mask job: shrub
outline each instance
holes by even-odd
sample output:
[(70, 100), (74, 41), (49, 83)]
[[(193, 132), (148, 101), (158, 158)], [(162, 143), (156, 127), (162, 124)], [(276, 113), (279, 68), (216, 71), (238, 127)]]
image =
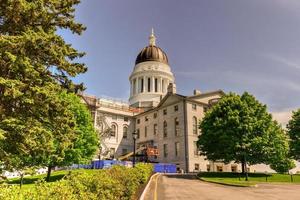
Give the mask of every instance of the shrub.
[(152, 172), (152, 165), (148, 164), (137, 164), (135, 168), (127, 168), (123, 166), (115, 166), (110, 169), (93, 171), (93, 173), (82, 172), (73, 172), (68, 175), (62, 180), (51, 183), (49, 183), (42, 181), (37, 181), (31, 189), (20, 190), (18, 186), (4, 185), (0, 185), (0, 199), (7, 200), (17, 199), (24, 200), (30, 199), (31, 200), (53, 200), (57, 199), (68, 200), (75, 200), (79, 199), (90, 200), (128, 200), (132, 199), (135, 193), (141, 184), (144, 184), (149, 178)]

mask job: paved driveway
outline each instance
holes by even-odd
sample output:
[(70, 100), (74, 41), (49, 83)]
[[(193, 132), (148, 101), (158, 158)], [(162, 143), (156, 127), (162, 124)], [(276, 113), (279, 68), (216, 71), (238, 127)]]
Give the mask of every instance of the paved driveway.
[(245, 200), (300, 200), (300, 185), (285, 184), (281, 185), (269, 184), (262, 184), (255, 188), (250, 188), (226, 186), (215, 184), (203, 182), (196, 179), (191, 176), (183, 175), (160, 175), (153, 178), (144, 200), (169, 200), (167, 199), (177, 200)]

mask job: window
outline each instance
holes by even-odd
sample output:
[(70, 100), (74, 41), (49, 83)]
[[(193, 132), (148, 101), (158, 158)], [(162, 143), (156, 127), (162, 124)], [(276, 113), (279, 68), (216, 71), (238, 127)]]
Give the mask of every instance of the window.
[(137, 139), (141, 138), (140, 137), (140, 130), (138, 128), (136, 131), (137, 135)]
[(158, 130), (157, 124), (154, 124), (153, 127), (153, 131), (154, 135), (157, 135), (157, 128)]
[(205, 114), (208, 110), (208, 107), (204, 107), (203, 110)]
[(194, 155), (197, 156), (198, 156), (198, 152), (197, 141), (195, 141), (193, 142), (194, 150)]
[(146, 139), (147, 136), (147, 126), (145, 126), (145, 130), (144, 135)]
[(163, 136), (166, 137), (167, 137), (167, 123), (165, 120), (163, 123)]
[(112, 115), (112, 119), (115, 120), (117, 120), (117, 115)]
[(125, 126), (123, 128), (123, 138), (126, 139), (127, 139), (127, 136), (128, 128), (129, 127)]
[(217, 166), (217, 172), (222, 172), (223, 170), (223, 166)]
[(157, 113), (154, 113), (153, 118), (157, 118)]
[(159, 79), (155, 78), (155, 92), (158, 92), (158, 80)]
[(148, 88), (148, 92), (152, 91), (151, 90), (151, 82), (150, 78), (148, 78), (148, 82), (147, 86)]
[(127, 149), (122, 149), (122, 155), (126, 155), (127, 153)]
[(110, 157), (113, 158), (114, 158), (115, 152), (115, 148), (110, 148)]
[(193, 120), (193, 134), (197, 135), (197, 128), (198, 130), (197, 123), (197, 119), (194, 115)]
[(179, 142), (175, 142), (175, 156), (177, 157), (179, 154), (179, 150), (180, 146), (179, 148)]
[(176, 105), (175, 104), (174, 109), (175, 112), (178, 111), (178, 105)]
[(175, 127), (174, 125), (175, 131), (175, 136), (178, 136), (179, 134), (179, 122), (178, 118), (176, 118), (174, 119), (174, 123)]
[(192, 104), (192, 108), (193, 110), (197, 110), (197, 105), (196, 104)]
[(148, 121), (148, 117), (146, 115), (145, 117), (145, 121)]
[(237, 166), (235, 165), (231, 165), (231, 171), (233, 172), (237, 172)]
[(168, 145), (166, 144), (163, 145), (163, 151), (165, 159), (168, 155)]
[(140, 87), (141, 91), (140, 89), (141, 93), (144, 92), (144, 79), (142, 77), (141, 82), (141, 89)]
[(111, 135), (112, 137), (116, 137), (117, 127), (114, 123), (111, 127)]
[(140, 124), (140, 119), (137, 119), (137, 124)]
[(128, 117), (124, 117), (124, 121), (127, 122), (128, 121)]
[(198, 163), (195, 163), (194, 168), (195, 171), (199, 171), (200, 167)]
[(210, 172), (211, 171), (210, 166), (210, 164), (207, 164), (207, 172)]
[(164, 109), (163, 112), (164, 115), (167, 115), (167, 109)]

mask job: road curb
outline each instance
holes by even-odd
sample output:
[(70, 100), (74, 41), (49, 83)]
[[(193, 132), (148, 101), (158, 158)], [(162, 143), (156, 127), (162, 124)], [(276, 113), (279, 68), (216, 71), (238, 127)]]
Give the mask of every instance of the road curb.
[(155, 178), (153, 177), (160, 174), (158, 173), (153, 174), (150, 178), (150, 179), (147, 184), (142, 193), (139, 199), (140, 200), (144, 200), (146, 193), (151, 183), (153, 178)]
[(259, 186), (257, 184), (253, 185), (241, 185), (235, 184), (225, 183), (217, 182), (206, 180), (202, 178), (199, 177), (199, 180), (204, 182), (217, 184), (222, 185), (236, 187), (255, 187), (255, 188)]

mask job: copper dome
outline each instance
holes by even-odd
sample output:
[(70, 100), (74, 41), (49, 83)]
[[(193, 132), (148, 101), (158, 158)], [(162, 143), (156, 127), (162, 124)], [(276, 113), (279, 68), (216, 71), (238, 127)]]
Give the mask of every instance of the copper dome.
[(168, 64), (168, 59), (166, 54), (162, 49), (157, 46), (153, 45), (149, 45), (141, 50), (141, 51), (138, 55), (136, 59), (135, 64), (136, 64), (148, 61), (156, 61), (161, 62), (167, 64)]

